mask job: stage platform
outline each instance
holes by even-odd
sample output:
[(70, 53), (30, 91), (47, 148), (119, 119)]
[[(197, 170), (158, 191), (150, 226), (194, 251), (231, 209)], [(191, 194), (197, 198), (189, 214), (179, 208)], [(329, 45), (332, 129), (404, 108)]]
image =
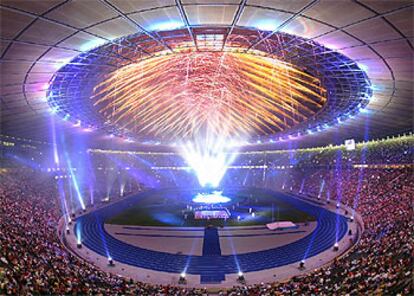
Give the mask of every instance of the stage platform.
[(291, 221), (277, 221), (279, 222), (274, 222), (266, 224), (266, 227), (270, 230), (277, 230), (294, 229), (299, 227)]

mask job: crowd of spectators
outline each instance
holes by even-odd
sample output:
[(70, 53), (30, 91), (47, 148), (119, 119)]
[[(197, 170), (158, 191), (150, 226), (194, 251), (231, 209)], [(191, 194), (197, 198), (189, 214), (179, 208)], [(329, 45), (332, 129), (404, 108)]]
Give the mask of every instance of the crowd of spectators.
[[(414, 136), (407, 136), (381, 141), (376, 141), (357, 144), (355, 150), (347, 150), (344, 145), (340, 146), (331, 146), (315, 148), (290, 150), (258, 150), (253, 148), (248, 151), (239, 151), (235, 149), (236, 156), (232, 166), (266, 166), (273, 169), (279, 169), (282, 167), (320, 167), (335, 166), (337, 162), (342, 162), (344, 166), (351, 166), (355, 164), (376, 164), (380, 161), (384, 164), (396, 164), (411, 163), (413, 156)], [(150, 171), (159, 170), (161, 173), (169, 168), (184, 167), (188, 165), (178, 152), (175, 150), (168, 152), (138, 152), (115, 150), (90, 150), (89, 153), (90, 158), (95, 167), (100, 167), (104, 170), (109, 170), (112, 168), (134, 168), (146, 171)]]
[(60, 217), (60, 206), (56, 195), (55, 180), (48, 175), (40, 177), (38, 173), (29, 172), (25, 173), (19, 172), (19, 174), (8, 173), (0, 175), (0, 255), (0, 295), (36, 295), (40, 294), (59, 295), (123, 295), (127, 294), (136, 295), (201, 295), (199, 290), (187, 290), (180, 287), (160, 286), (136, 282), (101, 271), (68, 252), (62, 244), (58, 237), (56, 228)]
[[(414, 198), (414, 181), (412, 167), (402, 169), (353, 169), (338, 171), (326, 169), (315, 170), (309, 176), (309, 171), (297, 170), (291, 173), (296, 183), (289, 186), (289, 190), (312, 196), (323, 200), (330, 199), (332, 203), (339, 201), (357, 210), (364, 220), (365, 230), (355, 249), (346, 256), (337, 260), (327, 267), (318, 270), (304, 277), (294, 278), (285, 283), (262, 284), (244, 287), (236, 287), (229, 291), (227, 295), (371, 295), (410, 295), (414, 292), (412, 284), (412, 275), (414, 248), (414, 236), (413, 206)], [(324, 190), (321, 197), (321, 180), (325, 180)], [(304, 187), (301, 183), (305, 178)]]
[[(272, 187), (335, 202), (340, 201), (360, 213), (364, 221), (365, 230), (355, 248), (345, 256), (334, 261), (331, 265), (316, 270), (302, 277), (295, 277), (284, 283), (266, 283), (255, 285), (241, 285), (219, 293), (223, 295), (372, 295), (409, 295), (414, 293), (412, 285), (413, 248), (414, 242), (413, 202), (414, 190), (413, 167), (389, 168), (356, 168), (335, 163), (337, 153), (319, 153), (319, 161), (327, 166), (299, 166), (283, 171), (283, 178), (276, 174), (274, 179), (267, 179), (259, 169), (251, 172), (232, 171), (229, 178), (242, 174), (235, 183), (239, 185), (251, 185), (266, 186), (271, 183)], [(87, 294), (108, 295), (206, 295), (207, 291), (174, 286), (152, 285), (134, 281), (104, 272), (71, 254), (61, 243), (56, 230), (61, 211), (56, 180), (52, 174), (29, 170), (14, 169), (0, 173), (0, 294), (13, 295), (43, 294), (62, 295), (66, 294), (83, 295)], [(390, 159), (395, 163), (412, 163), (412, 146), (397, 147), (392, 143), (393, 148), (378, 146), (365, 155), (377, 155), (364, 158), (377, 163), (386, 163)], [(400, 150), (409, 152), (410, 158), (403, 153), (392, 154)], [(171, 179), (171, 175), (167, 174), (160, 180)], [(268, 169), (267, 177), (273, 172)]]

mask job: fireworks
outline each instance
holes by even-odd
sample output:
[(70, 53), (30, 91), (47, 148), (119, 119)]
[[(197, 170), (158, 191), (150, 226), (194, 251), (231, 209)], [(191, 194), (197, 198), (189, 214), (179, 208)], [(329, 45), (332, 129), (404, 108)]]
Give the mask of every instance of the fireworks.
[(245, 138), (252, 133), (264, 135), (284, 130), (305, 120), (320, 110), (326, 101), (326, 92), (318, 79), (289, 64), (267, 57), (251, 54), (231, 52), (188, 52), (158, 56), (123, 67), (109, 74), (94, 90), (94, 104), (104, 116), (112, 122), (138, 135), (156, 137), (163, 140), (192, 139), (205, 134), (227, 138)]

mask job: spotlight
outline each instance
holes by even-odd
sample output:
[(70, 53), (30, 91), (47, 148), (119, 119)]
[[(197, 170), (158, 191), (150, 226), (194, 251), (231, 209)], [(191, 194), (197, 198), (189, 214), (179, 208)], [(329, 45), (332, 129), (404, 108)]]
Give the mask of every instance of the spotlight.
[(70, 230), (69, 227), (66, 227), (66, 234), (70, 234)]
[(72, 225), (72, 220), (69, 216), (68, 223), (70, 225)]
[(261, 21), (254, 25), (256, 28), (262, 31), (268, 31), (270, 32), (276, 30), (278, 26), (276, 25), (278, 24), (273, 21), (261, 20), (263, 21)]
[(166, 31), (175, 29), (179, 28), (183, 26), (183, 23), (180, 21), (169, 21), (167, 22), (156, 23), (154, 24), (148, 29), (151, 31)]
[(337, 203), (336, 206), (336, 208), (339, 208), (340, 207), (340, 203)]
[(110, 257), (108, 257), (108, 265), (110, 266), (114, 266), (114, 263), (112, 258)]
[(245, 278), (241, 270), (240, 272), (239, 270), (238, 275), (237, 282), (242, 283), (240, 284), (244, 284), (246, 283)]
[(367, 72), (368, 70), (368, 66), (367, 66), (363, 64), (357, 64), (357, 65), (362, 71)]
[(305, 269), (305, 260), (301, 260), (299, 264), (299, 269)]
[(351, 223), (352, 222), (354, 221), (354, 217), (352, 215), (350, 218)]
[(77, 248), (80, 249), (82, 248), (82, 246), (81, 242), (78, 241), (77, 244)]
[(338, 251), (339, 249), (339, 245), (340, 244), (336, 243), (334, 245), (333, 251)]
[(178, 283), (179, 284), (185, 285), (187, 283), (186, 276), (185, 272), (182, 272), (180, 275)]

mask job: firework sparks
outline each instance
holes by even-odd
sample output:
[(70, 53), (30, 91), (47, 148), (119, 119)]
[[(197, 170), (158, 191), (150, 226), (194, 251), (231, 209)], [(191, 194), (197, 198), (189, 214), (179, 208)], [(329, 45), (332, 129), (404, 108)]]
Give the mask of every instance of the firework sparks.
[(193, 139), (204, 134), (215, 135), (227, 138), (245, 138), (252, 133), (264, 135), (284, 130), (307, 119), (321, 109), (326, 101), (326, 92), (318, 79), (289, 64), (267, 57), (243, 53), (229, 52), (189, 52), (158, 56), (123, 67), (110, 74), (94, 90), (94, 104), (104, 116), (120, 126), (141, 135), (156, 137), (164, 140), (177, 139)]

